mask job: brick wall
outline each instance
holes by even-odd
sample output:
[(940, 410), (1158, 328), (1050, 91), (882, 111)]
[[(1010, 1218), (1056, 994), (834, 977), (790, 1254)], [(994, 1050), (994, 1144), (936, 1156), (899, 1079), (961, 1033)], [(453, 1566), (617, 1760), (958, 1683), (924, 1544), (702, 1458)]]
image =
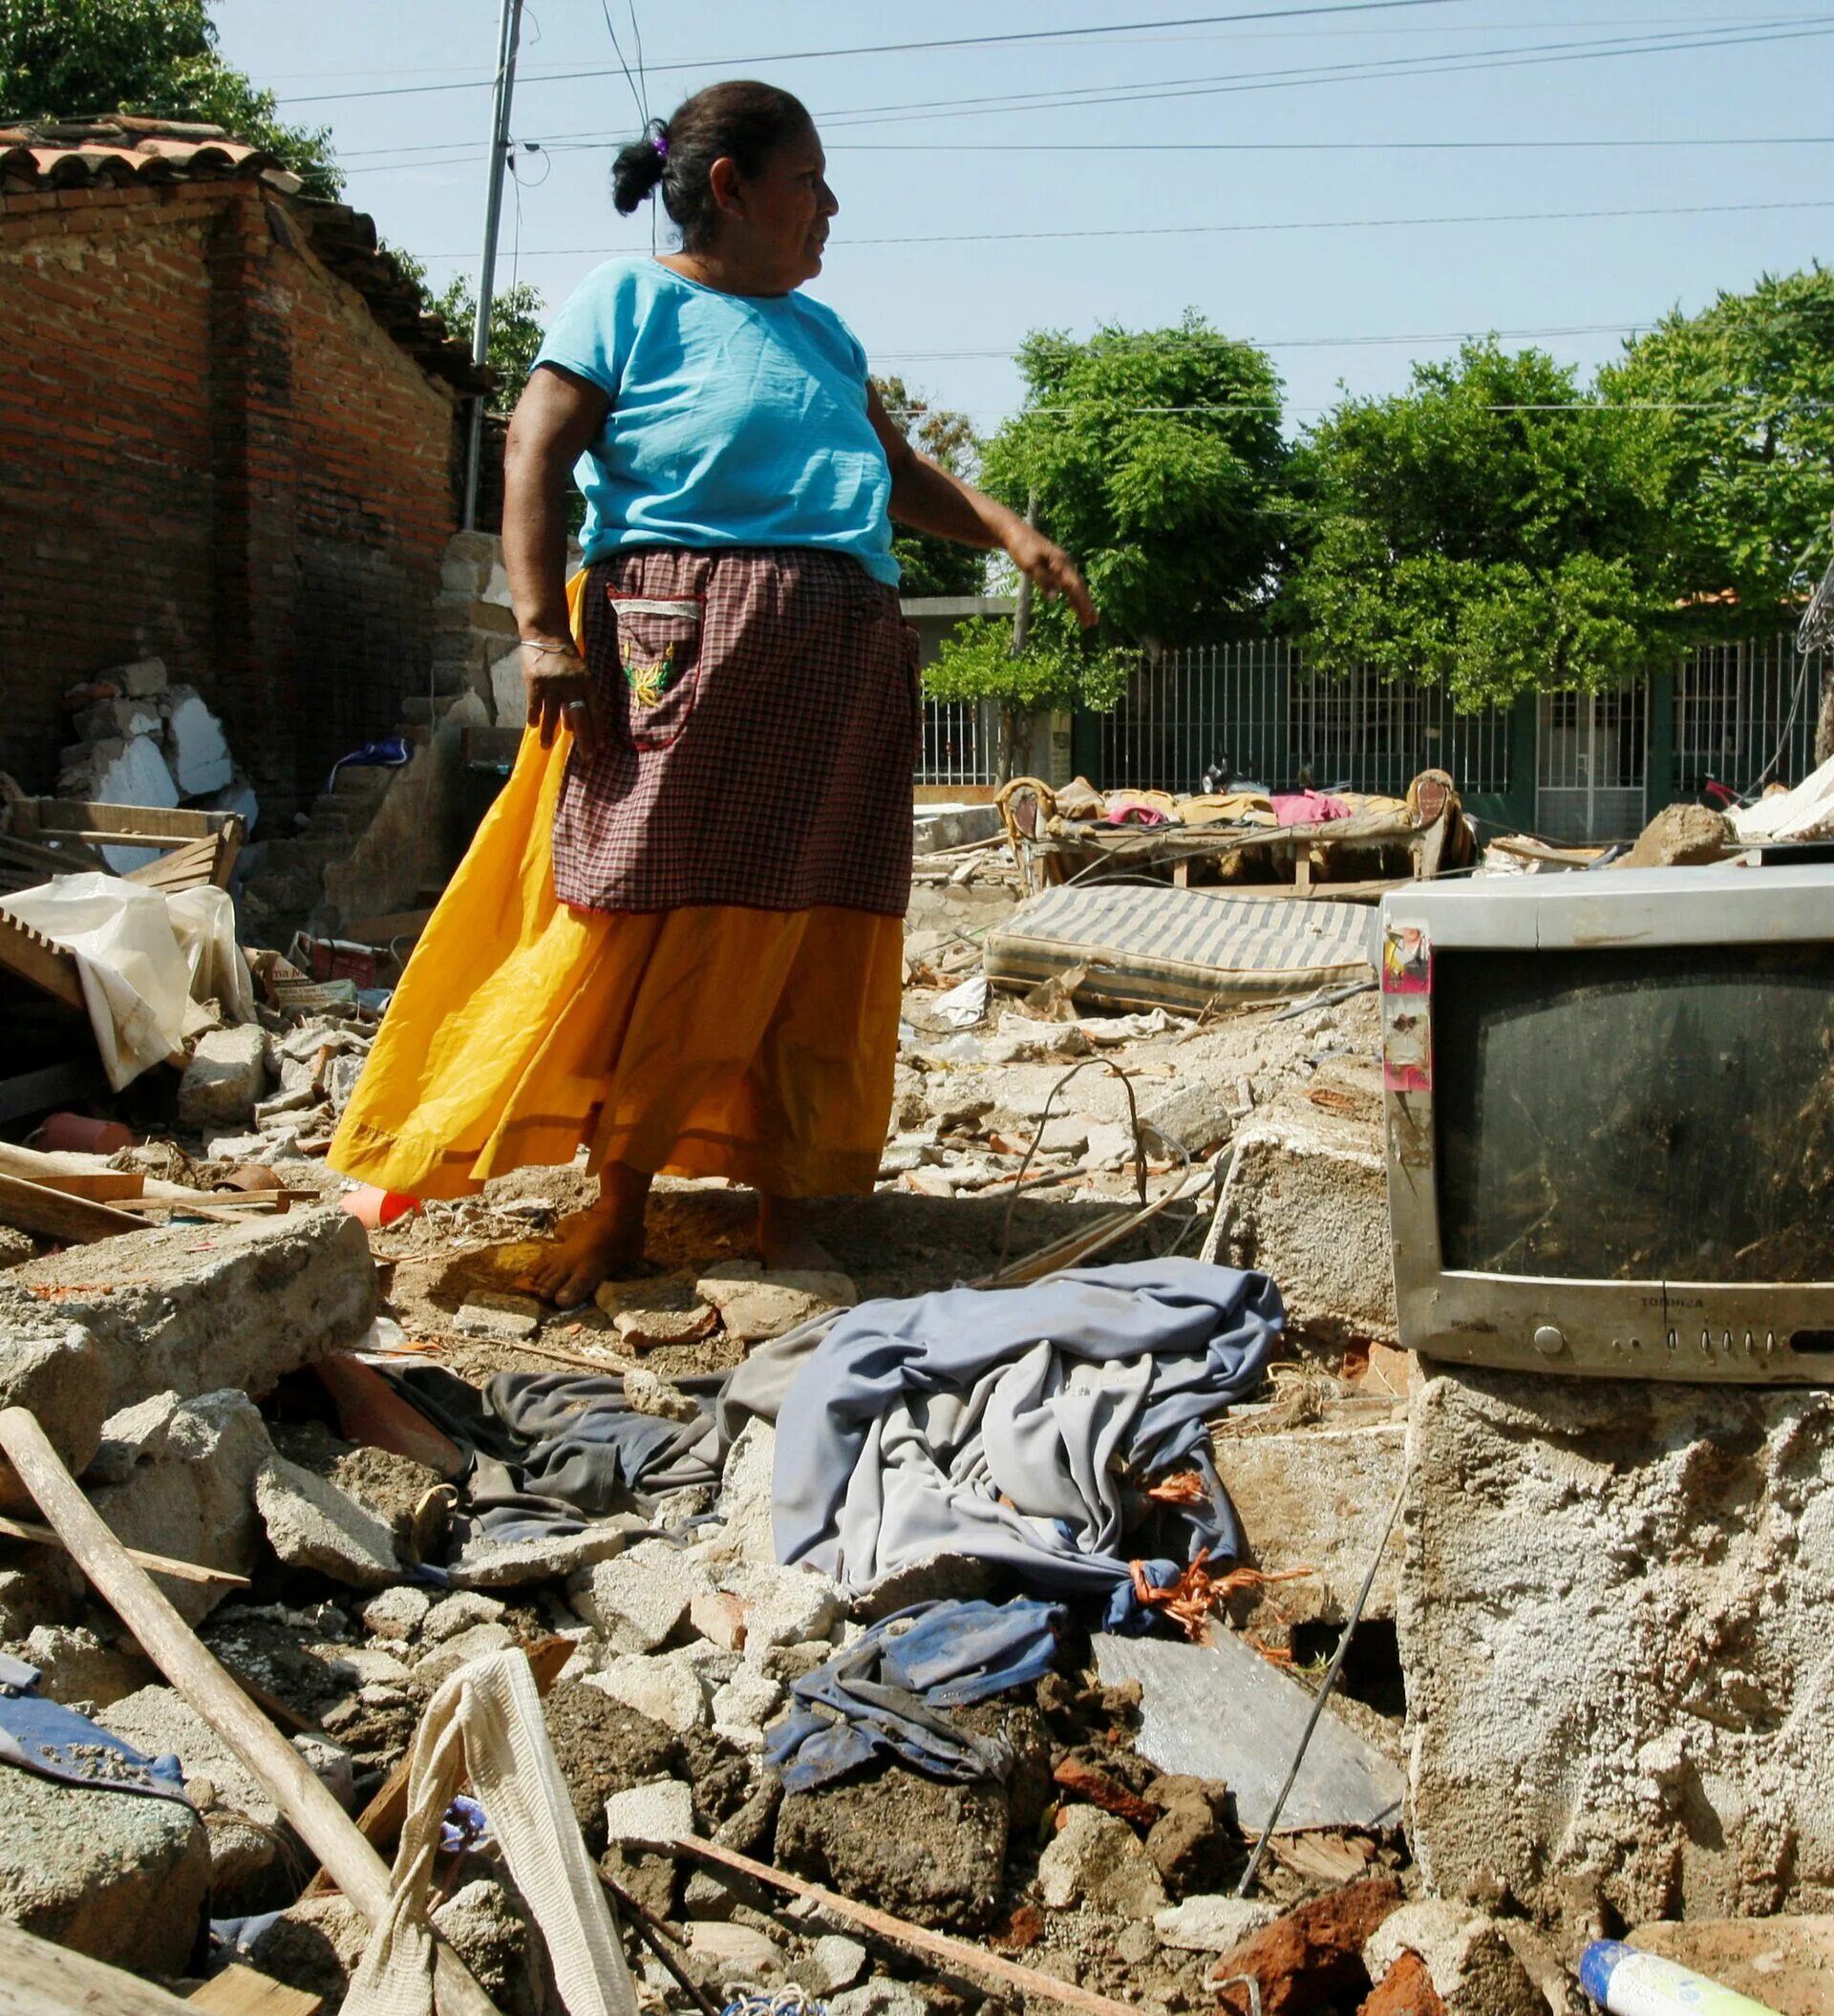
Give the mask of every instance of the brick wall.
[(441, 555), (456, 522), (452, 479), (454, 394), (394, 344), (355, 290), (320, 264), (294, 214), (252, 183), (217, 181), (15, 196), (0, 203), (0, 765), (32, 790), (54, 784), (63, 689), (103, 666), (157, 651), (223, 713), (235, 754), (277, 817), (309, 799), (338, 753), (398, 726), (403, 698), (426, 688)]

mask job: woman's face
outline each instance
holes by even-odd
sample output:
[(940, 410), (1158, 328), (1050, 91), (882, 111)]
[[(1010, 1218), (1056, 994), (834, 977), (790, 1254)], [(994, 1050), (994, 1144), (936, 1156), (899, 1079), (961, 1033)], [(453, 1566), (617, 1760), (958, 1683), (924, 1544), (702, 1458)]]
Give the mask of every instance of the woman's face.
[(829, 222), (840, 207), (825, 180), (825, 158), (818, 136), (812, 125), (800, 137), (783, 144), (770, 157), (758, 176), (735, 180), (733, 221), (743, 234), (743, 248), (750, 262), (771, 278), (772, 286), (787, 291), (820, 274)]

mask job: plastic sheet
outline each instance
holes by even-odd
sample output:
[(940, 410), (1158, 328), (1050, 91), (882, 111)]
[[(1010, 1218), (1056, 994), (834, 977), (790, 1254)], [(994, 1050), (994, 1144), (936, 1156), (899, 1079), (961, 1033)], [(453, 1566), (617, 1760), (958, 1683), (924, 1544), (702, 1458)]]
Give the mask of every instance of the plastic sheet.
[(235, 938), (233, 903), (225, 892), (207, 886), (166, 895), (102, 873), (67, 876), (0, 900), (0, 908), (75, 954), (101, 1064), (112, 1088), (117, 1092), (153, 1065), (180, 1050), (186, 1036), (211, 1025), (199, 1004), (214, 998), (229, 1021), (250, 1021), (255, 1013), (250, 975)]

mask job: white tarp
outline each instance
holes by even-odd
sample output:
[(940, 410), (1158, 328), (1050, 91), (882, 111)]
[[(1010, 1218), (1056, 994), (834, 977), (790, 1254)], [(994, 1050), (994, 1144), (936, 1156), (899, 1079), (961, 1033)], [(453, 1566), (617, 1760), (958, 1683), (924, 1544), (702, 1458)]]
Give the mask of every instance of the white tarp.
[(185, 1037), (214, 1021), (200, 1004), (214, 999), (231, 1022), (254, 1019), (253, 987), (245, 960), (235, 940), (233, 902), (224, 890), (202, 886), (167, 895), (106, 874), (70, 875), (0, 900), (0, 908), (75, 954), (99, 1055), (111, 1086), (118, 1091), (154, 1064), (181, 1050)]
[(1754, 805), (1731, 815), (1738, 839), (1747, 843), (1819, 839), (1834, 836), (1834, 759), (1828, 760), (1792, 790), (1761, 798)]

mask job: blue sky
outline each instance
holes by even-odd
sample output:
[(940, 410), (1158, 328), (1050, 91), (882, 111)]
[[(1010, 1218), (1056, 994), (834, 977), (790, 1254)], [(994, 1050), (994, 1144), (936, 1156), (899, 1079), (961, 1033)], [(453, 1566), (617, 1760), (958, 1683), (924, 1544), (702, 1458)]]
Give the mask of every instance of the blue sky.
[[(922, 10), (779, 0), (635, 0), (651, 112), (725, 74), (759, 74), (802, 95), (821, 121), (842, 210), (817, 293), (850, 320), (876, 365), (991, 431), (1022, 395), (1011, 352), (1032, 328), (1160, 327), (1193, 306), (1225, 331), (1270, 344), (1298, 427), (1339, 395), (1398, 389), (1414, 357), (1448, 354), (1454, 331), (1556, 331), (1534, 340), (1586, 370), (1617, 352), (1623, 329), (1828, 254), (1834, 217), (1834, 8), (1723, 0), (1433, 0), (1333, 13), (1302, 11), (1303, 0), (931, 1)], [(288, 117), (331, 126), (353, 204), (372, 212), (386, 239), (424, 259), (435, 286), (477, 265), (481, 212), (495, 0), (219, 0), (224, 54), (284, 100)], [(516, 104), (520, 185), (507, 205), (499, 280), (530, 279), (556, 304), (600, 258), (650, 245), (649, 218), (618, 219), (607, 190), (611, 148), (637, 128), (636, 100), (616, 64), (605, 12), (633, 60), (629, 0), (531, 0)], [(1227, 12), (1275, 17), (1010, 44), (813, 58), (800, 53), (863, 44), (1026, 33)], [(1627, 210), (1695, 213), (1478, 223), (1389, 222)], [(1446, 148), (1417, 143), (1603, 140), (1679, 145)], [(1062, 93), (1085, 102), (1034, 105), (1021, 95)]]

